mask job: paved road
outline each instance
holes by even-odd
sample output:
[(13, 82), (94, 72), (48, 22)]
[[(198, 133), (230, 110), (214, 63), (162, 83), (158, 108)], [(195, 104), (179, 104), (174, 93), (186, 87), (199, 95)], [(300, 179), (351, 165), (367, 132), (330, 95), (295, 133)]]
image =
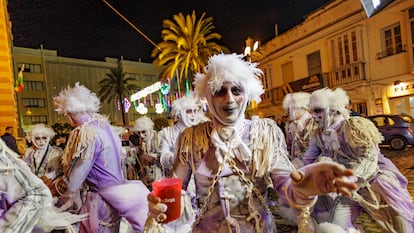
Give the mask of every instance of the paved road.
[(406, 176), (408, 180), (408, 189), (412, 197), (414, 197), (414, 148), (411, 147), (401, 151), (397, 151), (384, 147), (382, 147), (382, 151), (384, 155), (390, 159), (400, 170), (402, 174)]

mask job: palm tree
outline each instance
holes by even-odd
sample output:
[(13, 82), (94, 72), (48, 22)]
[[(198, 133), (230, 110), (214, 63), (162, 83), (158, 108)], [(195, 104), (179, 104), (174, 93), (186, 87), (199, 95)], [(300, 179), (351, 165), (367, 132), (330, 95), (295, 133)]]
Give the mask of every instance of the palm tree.
[(213, 32), (214, 27), (212, 17), (205, 18), (205, 12), (197, 21), (195, 12), (193, 11), (191, 15), (184, 16), (181, 12), (177, 15), (173, 16), (174, 21), (167, 19), (163, 21), (163, 29), (161, 33), (163, 40), (152, 52), (151, 56), (156, 59), (152, 62), (156, 65), (166, 67), (161, 74), (161, 79), (171, 78), (177, 75), (178, 86), (178, 91), (180, 95), (180, 84), (184, 78), (191, 78), (194, 73), (201, 72), (203, 68), (207, 63), (210, 56), (222, 52), (228, 52), (227, 48), (216, 43), (215, 41), (221, 39), (221, 35), (217, 33)]
[(110, 73), (107, 73), (105, 78), (99, 82), (100, 89), (99, 87), (98, 95), (101, 101), (109, 103), (113, 101), (120, 101), (121, 105), (121, 109), (123, 125), (126, 125), (126, 121), (124, 103), (124, 98), (129, 96), (132, 92), (138, 90), (140, 87), (130, 82), (136, 81), (136, 79), (132, 77), (126, 77), (126, 73), (123, 70), (121, 66), (117, 68), (112, 68)]

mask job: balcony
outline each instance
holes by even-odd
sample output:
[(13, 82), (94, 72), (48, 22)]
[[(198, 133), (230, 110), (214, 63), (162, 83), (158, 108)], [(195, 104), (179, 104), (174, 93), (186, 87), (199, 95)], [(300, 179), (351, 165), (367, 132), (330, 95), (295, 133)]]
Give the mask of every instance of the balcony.
[(359, 62), (355, 63), (347, 64), (341, 67), (336, 69), (329, 73), (329, 82), (328, 86), (332, 88), (335, 87), (352, 83), (360, 81), (366, 80), (365, 73), (365, 63), (363, 62)]
[(405, 45), (397, 45), (399, 46), (391, 47), (389, 48), (384, 51), (378, 52), (376, 55), (376, 57), (378, 60), (381, 59), (397, 54), (402, 53), (407, 51), (407, 46)]

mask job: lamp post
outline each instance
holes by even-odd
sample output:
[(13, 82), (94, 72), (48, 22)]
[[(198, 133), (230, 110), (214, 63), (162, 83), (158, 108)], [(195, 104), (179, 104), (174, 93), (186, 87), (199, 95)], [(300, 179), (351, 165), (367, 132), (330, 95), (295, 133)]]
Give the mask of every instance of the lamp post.
[[(252, 62), (252, 57), (254, 57), (254, 53), (258, 50), (259, 46), (259, 41), (257, 40), (255, 41), (249, 36), (245, 41), (246, 46), (244, 50), (244, 55), (247, 59), (248, 62)], [(257, 101), (252, 100), (251, 103), (251, 107), (252, 108), (248, 109), (248, 112), (257, 110), (258, 106), (256, 102)]]
[(257, 51), (259, 47), (259, 41), (257, 40), (255, 41), (249, 36), (245, 41), (246, 46), (244, 51), (244, 55), (248, 60), (250, 62), (252, 61), (252, 57), (253, 53)]

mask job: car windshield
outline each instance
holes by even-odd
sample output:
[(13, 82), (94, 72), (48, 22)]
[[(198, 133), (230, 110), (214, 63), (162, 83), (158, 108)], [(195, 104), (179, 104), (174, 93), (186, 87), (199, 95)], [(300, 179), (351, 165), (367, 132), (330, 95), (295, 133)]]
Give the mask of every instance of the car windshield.
[(407, 123), (413, 123), (414, 121), (414, 120), (410, 115), (406, 114), (401, 114), (400, 116), (403, 121)]

